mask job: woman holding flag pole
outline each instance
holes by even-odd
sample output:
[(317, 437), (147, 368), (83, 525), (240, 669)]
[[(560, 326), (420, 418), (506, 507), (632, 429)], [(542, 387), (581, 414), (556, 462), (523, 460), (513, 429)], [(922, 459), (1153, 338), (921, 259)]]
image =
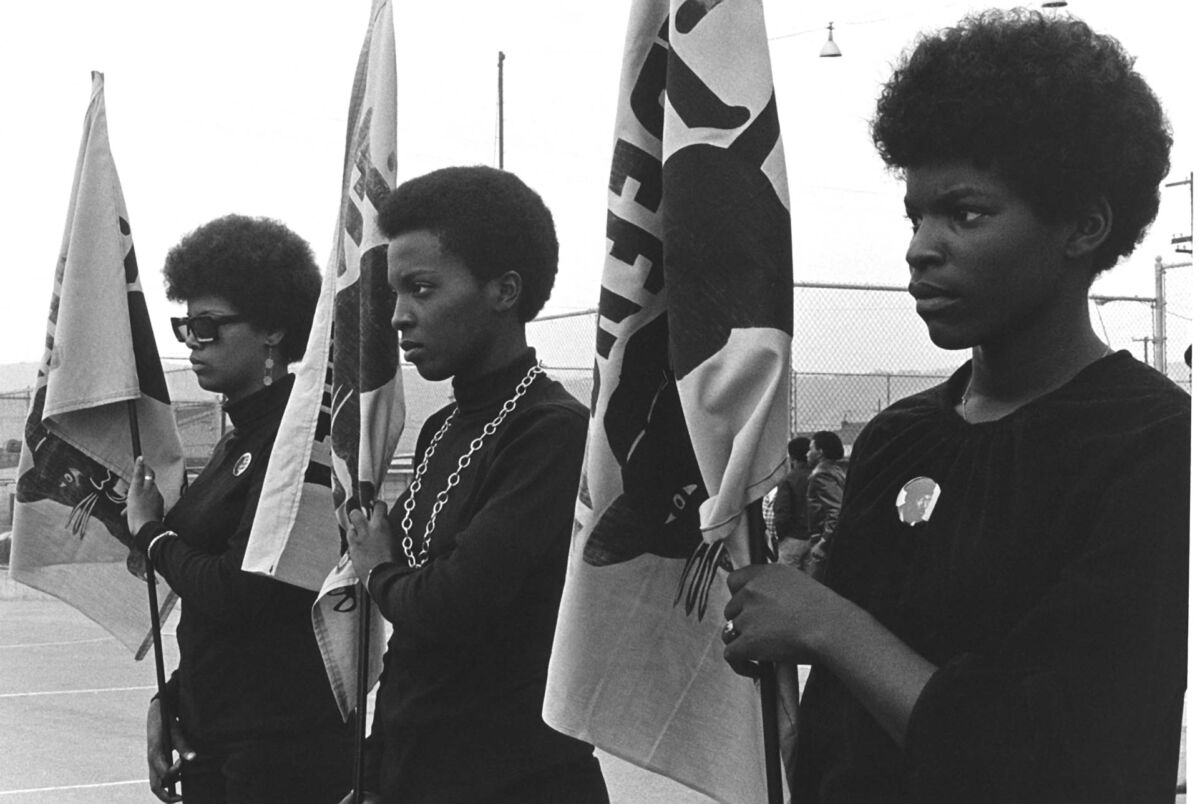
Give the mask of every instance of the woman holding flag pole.
[(587, 410), (543, 370), (525, 336), (525, 325), (547, 301), (557, 272), (558, 244), (551, 214), (539, 196), (514, 175), (485, 166), (447, 168), (403, 182), (380, 207), (379, 226), (388, 238), (388, 282), (397, 295), (391, 324), (399, 331), (405, 357), (426, 380), (452, 380), (455, 401), (427, 419), (417, 440), (417, 464), (410, 486), (389, 512), (381, 501), (369, 511), (352, 510), (346, 542), (356, 573), (392, 628), (366, 753), (365, 800), (411, 804), (607, 804), (609, 796), (592, 746), (551, 729), (541, 717), (549, 657), (566, 568), (574, 506), (587, 429)]
[(972, 349), (972, 359), (943, 384), (890, 406), (869, 424), (855, 444), (826, 587), (785, 566), (747, 567), (729, 575), (725, 658), (741, 672), (749, 660), (813, 664), (801, 706), (794, 764), (797, 802), (1174, 802), (1183, 695), (1186, 684), (1190, 399), (1179, 387), (1123, 351), (1114, 353), (1091, 329), (1087, 296), (1094, 277), (1131, 252), (1158, 211), (1160, 184), (1168, 172), (1171, 135), (1158, 101), (1119, 43), (1076, 19), (1018, 10), (983, 13), (920, 41), (885, 86), (873, 125), (874, 140), (887, 165), (903, 172), (912, 238), (907, 253), (911, 295), (935, 345)]
[[(150, 788), (161, 801), (180, 801), (171, 791), (178, 776), (187, 804), (260, 804), (274, 802), (325, 804), (335, 801), (349, 783), (354, 736), (337, 711), (309, 618), (314, 592), (240, 570), (271, 448), (294, 380), (285, 368), (304, 353), (322, 279), (308, 244), (280, 222), (229, 214), (191, 231), (167, 256), (164, 270), (168, 298), (187, 304), (187, 316), (171, 320), (178, 338), (191, 349), (191, 366), (202, 389), (223, 394), (233, 428), (220, 439), (209, 462), (167, 516), (151, 468), (139, 460), (128, 495), (127, 522), (136, 542), (183, 601), (177, 633), (181, 663), (167, 686), (166, 700), (152, 700), (147, 722)], [(170, 742), (180, 756), (173, 764), (164, 758), (161, 711), (168, 706), (173, 726)]]

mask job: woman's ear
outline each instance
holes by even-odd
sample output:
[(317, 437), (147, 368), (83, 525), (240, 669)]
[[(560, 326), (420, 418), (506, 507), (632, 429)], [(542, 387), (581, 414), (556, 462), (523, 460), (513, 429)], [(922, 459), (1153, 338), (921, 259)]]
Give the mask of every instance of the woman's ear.
[(499, 312), (505, 312), (516, 308), (522, 291), (522, 279), (520, 274), (515, 271), (508, 271), (491, 280), (495, 293), (493, 300), (494, 308)]
[(1074, 258), (1083, 257), (1095, 252), (1110, 236), (1112, 227), (1112, 208), (1105, 198), (1101, 198), (1096, 202), (1090, 205), (1076, 218), (1074, 229), (1069, 236), (1066, 245), (1067, 256)]
[(282, 341), (286, 331), (282, 329), (267, 330), (264, 339), (264, 344), (269, 347), (277, 347)]

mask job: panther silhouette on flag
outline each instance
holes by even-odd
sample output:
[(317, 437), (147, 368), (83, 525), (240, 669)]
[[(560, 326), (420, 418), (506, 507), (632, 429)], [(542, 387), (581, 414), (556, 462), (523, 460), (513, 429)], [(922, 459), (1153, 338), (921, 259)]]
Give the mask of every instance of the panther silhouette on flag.
[[(655, 84), (666, 87), (665, 98), (682, 129), (706, 134), (689, 138), (663, 162), (618, 137), (611, 188), (619, 195), (626, 180), (636, 180), (640, 205), (658, 216), (659, 235), (610, 210), (609, 235), (616, 264), (650, 263), (645, 281), (631, 293), (607, 286), (602, 294), (600, 317), (619, 323), (659, 304), (663, 311), (626, 335), (616, 384), (609, 395), (602, 420), (607, 441), (621, 469), (621, 491), (599, 514), (584, 548), (584, 560), (595, 567), (624, 562), (645, 554), (689, 559), (701, 545), (700, 509), (708, 494), (688, 430), (677, 382), (724, 349), (736, 329), (772, 328), (792, 334), (790, 217), (785, 201), (764, 167), (779, 144), (778, 116), (772, 94), (755, 116), (746, 105), (726, 103), (676, 49), (664, 46), (665, 26), (643, 65), (630, 106), (643, 131), (663, 137), (664, 107), (648, 107), (644, 99), (665, 97), (651, 90)], [(675, 17), (676, 40), (702, 28), (705, 17), (718, 2), (683, 4)], [(606, 358), (617, 340), (601, 327), (597, 351)]]

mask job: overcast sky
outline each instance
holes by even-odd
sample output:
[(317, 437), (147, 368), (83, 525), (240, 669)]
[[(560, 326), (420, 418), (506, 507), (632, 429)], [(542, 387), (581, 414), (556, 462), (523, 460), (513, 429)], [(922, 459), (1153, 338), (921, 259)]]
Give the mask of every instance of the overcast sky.
[[(4, 4), (0, 14), (0, 172), (5, 272), (0, 300), (0, 362), (40, 360), (50, 292), (93, 69), (105, 73), (109, 129), (160, 350), (164, 356), (184, 356), (164, 320), (179, 311), (163, 297), (159, 272), (165, 252), (193, 227), (228, 212), (272, 216), (309, 239), (323, 268), (328, 258), (337, 205), (349, 89), (370, 6), (369, 0), (162, 2), (158, 0), (61, 0)], [(399, 171), (401, 180), (447, 164), (496, 164), (497, 51), (505, 51), (505, 164), (542, 193), (556, 217), (563, 249), (559, 279), (546, 313), (594, 307), (604, 252), (605, 199), (620, 57), (629, 9), (622, 0), (582, 3), (547, 0), (412, 2), (394, 0), (399, 98)], [(879, 86), (896, 56), (920, 31), (952, 22), (969, 10), (988, 6), (977, 2), (810, 2), (764, 1), (791, 189), (797, 280), (900, 284), (907, 280), (903, 257), (909, 231), (903, 218), (902, 187), (882, 170), (865, 130)], [(1185, 178), (1198, 159), (1195, 28), (1190, 7), (1165, 0), (1072, 0), (1068, 9), (1123, 41), (1166, 106), (1177, 133), (1171, 180)], [(1173, 259), (1170, 236), (1188, 230), (1187, 189), (1166, 189), (1160, 221), (1135, 256), (1096, 286), (1101, 293), (1153, 295), (1153, 256)], [(818, 59), (831, 20), (843, 59)]]

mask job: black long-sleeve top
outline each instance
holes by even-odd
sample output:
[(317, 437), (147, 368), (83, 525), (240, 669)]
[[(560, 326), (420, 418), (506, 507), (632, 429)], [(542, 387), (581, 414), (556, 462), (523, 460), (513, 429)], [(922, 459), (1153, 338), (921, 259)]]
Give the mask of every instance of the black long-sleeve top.
[[(564, 577), (587, 428), (587, 410), (557, 383), (542, 374), (470, 461), (437, 518), (425, 567), (413, 572), (404, 561), (382, 565), (372, 573), (369, 591), (392, 627), (367, 755), (367, 789), (381, 792), (384, 801), (412, 803), (485, 802), (505, 797), (505, 789), (564, 767), (590, 762), (593, 747), (550, 729), (541, 719), (548, 663)], [(431, 457), (413, 515), (414, 552), (419, 548), (433, 502), (472, 441), (495, 416), (536, 359), (529, 349), (521, 359), (496, 373), (469, 383), (453, 382), (458, 413)], [(416, 444), (417, 461), (454, 406), (448, 406), (427, 419)], [(389, 514), (394, 539), (401, 539), (404, 495)]]
[(845, 470), (832, 460), (822, 459), (813, 470), (808, 479), (805, 496), (806, 517), (808, 537), (830, 539), (835, 531), (842, 503), (845, 479)]
[(311, 613), (315, 592), (240, 570), (270, 453), (295, 376), (290, 375), (225, 409), (234, 426), (219, 441), (209, 462), (161, 523), (152, 522), (141, 528), (136, 538), (143, 550), (157, 535), (169, 529), (179, 534), (158, 539), (151, 553), (155, 566), (182, 600), (177, 636), (181, 661), (173, 683), (183, 729), (200, 746), (319, 728), (340, 729), (341, 722), (313, 633)]
[(784, 480), (778, 485), (776, 495), (773, 501), (776, 534), (779, 540), (787, 538), (806, 539), (810, 536), (807, 526), (806, 492), (810, 469), (802, 460), (791, 468)]
[[(796, 802), (1077, 802), (1123, 804), (1173, 802), (1186, 668), (1189, 483), (1190, 398), (1170, 381), (1122, 352), (1094, 362), (1064, 386), (996, 421), (968, 425), (953, 411), (966, 380), (966, 365), (946, 383), (893, 405), (869, 423), (856, 443), (827, 580), (832, 588), (859, 605), (938, 668), (916, 702), (901, 750), (828, 670), (814, 666), (801, 706)], [(927, 522), (901, 523), (896, 498), (908, 480), (931, 477), (941, 490)]]

